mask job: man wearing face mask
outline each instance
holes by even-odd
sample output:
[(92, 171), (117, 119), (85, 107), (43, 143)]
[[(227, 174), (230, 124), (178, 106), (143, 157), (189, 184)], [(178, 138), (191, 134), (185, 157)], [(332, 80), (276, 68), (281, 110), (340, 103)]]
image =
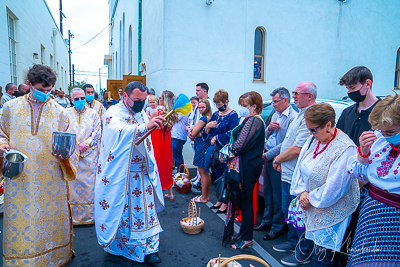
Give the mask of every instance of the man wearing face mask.
[(84, 90), (86, 97), (86, 107), (94, 109), (98, 114), (100, 118), (101, 121), (102, 119), (102, 117), (106, 110), (105, 108), (100, 102), (96, 101), (95, 100), (95, 94), (93, 86), (90, 84), (86, 84), (81, 88)]
[(76, 135), (76, 142), (75, 151), (71, 157), (71, 161), (76, 169), (76, 179), (68, 183), (70, 196), (70, 207), (72, 214), (73, 225), (86, 224), (94, 224), (94, 189), (99, 151), (99, 146), (101, 134), (100, 118), (96, 111), (85, 106), (86, 98), (83, 90), (79, 88), (74, 88), (71, 92), (71, 98), (74, 106), (65, 110), (69, 118), (70, 126), (69, 130)]
[(359, 143), (359, 138), (362, 132), (371, 130), (371, 126), (368, 120), (369, 115), (374, 107), (380, 99), (375, 96), (372, 91), (373, 76), (371, 72), (367, 67), (361, 66), (357, 66), (348, 71), (340, 80), (339, 85), (347, 87), (349, 98), (356, 102), (355, 104), (345, 109), (338, 120), (337, 127), (348, 135), (358, 147)]
[(64, 108), (69, 108), (71, 107), (71, 103), (70, 102), (65, 96), (65, 95), (64, 91), (60, 90), (62, 91), (59, 91), (58, 97), (53, 100), (55, 101)]
[(5, 87), (6, 92), (3, 95), (1, 99), (1, 104), (3, 105), (7, 102), (11, 100), (16, 98), (17, 88), (17, 86), (16, 85), (12, 83), (8, 83)]
[(0, 157), (7, 150), (14, 149), (26, 155), (25, 167), (22, 171), (21, 176), (13, 180), (5, 179), (4, 210), (4, 232), (8, 234), (3, 236), (3, 265), (25, 266), (29, 262), (34, 262), (34, 266), (47, 266), (51, 265), (64, 266), (72, 259), (72, 229), (67, 194), (67, 181), (75, 180), (75, 175), (68, 159), (60, 157), (56, 158), (52, 155), (52, 132), (67, 131), (69, 126), (69, 121), (64, 109), (53, 100), (49, 98), (53, 87), (56, 81), (56, 74), (50, 67), (35, 63), (28, 72), (26, 84), (31, 88), (31, 93), (5, 103), (0, 116)]
[(100, 154), (97, 169), (95, 189), (95, 217), (96, 231), (99, 244), (109, 253), (123, 256), (134, 261), (152, 263), (158, 263), (162, 260), (158, 257), (159, 241), (159, 234), (162, 230), (156, 213), (164, 209), (164, 199), (150, 135), (139, 146), (134, 144), (135, 140), (141, 137), (146, 131), (154, 126), (161, 127), (165, 120), (162, 115), (149, 119), (143, 109), (144, 102), (147, 96), (147, 89), (141, 82), (132, 82), (127, 85), (123, 94), (123, 102), (112, 106), (106, 111), (103, 117), (103, 134), (100, 149)]
[[(339, 83), (342, 87), (344, 84), (348, 91), (348, 97), (357, 103), (345, 109), (342, 113), (336, 127), (346, 133), (353, 141), (359, 147), (359, 138), (364, 131), (371, 131), (371, 125), (368, 120), (370, 114), (375, 106), (381, 99), (375, 96), (372, 91), (373, 76), (371, 71), (366, 66), (357, 66), (348, 71), (340, 80)], [(359, 208), (353, 214), (345, 235), (346, 244), (351, 244), (355, 231), (359, 214)], [(347, 252), (348, 246), (342, 244), (342, 253), (338, 253), (335, 260), (338, 262), (340, 261), (342, 265), (337, 266), (346, 266), (348, 250)], [(366, 181), (359, 181), (360, 189), (360, 206), (363, 201), (368, 190), (368, 185)]]

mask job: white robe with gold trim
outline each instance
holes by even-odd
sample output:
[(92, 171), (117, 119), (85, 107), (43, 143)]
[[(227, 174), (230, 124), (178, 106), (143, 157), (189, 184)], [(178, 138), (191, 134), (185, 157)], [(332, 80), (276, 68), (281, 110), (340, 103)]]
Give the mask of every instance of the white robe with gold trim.
[(118, 103), (107, 110), (103, 117), (103, 131), (95, 190), (95, 217), (96, 231), (99, 243), (107, 252), (117, 255), (121, 255), (132, 260), (143, 262), (145, 255), (157, 252), (159, 244), (159, 234), (162, 230), (157, 215), (164, 207), (161, 185), (150, 136), (137, 147), (133, 141), (144, 134), (147, 129), (148, 118), (144, 111), (132, 115), (123, 103)]
[[(94, 224), (94, 189), (99, 153), (99, 144), (101, 135), (100, 118), (96, 111), (94, 109), (86, 108), (85, 112), (79, 113), (76, 110), (74, 106), (65, 110), (70, 122), (70, 132), (76, 134), (76, 140), (77, 142), (74, 153), (71, 157), (71, 162), (76, 168), (76, 179), (68, 183), (70, 196), (70, 204), (72, 215), (73, 224)], [(84, 143), (90, 147), (83, 153), (79, 153), (79, 144)]]

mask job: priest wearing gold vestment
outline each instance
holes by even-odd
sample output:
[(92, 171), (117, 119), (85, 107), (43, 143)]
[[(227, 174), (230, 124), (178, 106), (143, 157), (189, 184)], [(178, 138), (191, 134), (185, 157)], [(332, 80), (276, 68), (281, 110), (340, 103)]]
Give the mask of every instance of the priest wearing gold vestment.
[(68, 130), (68, 119), (63, 108), (49, 97), (56, 80), (56, 74), (51, 68), (37, 63), (29, 70), (26, 84), (30, 86), (31, 93), (7, 102), (3, 107), (0, 117), (0, 156), (3, 156), (5, 150), (14, 149), (20, 151), (28, 157), (23, 170), (21, 176), (12, 180), (5, 178), (4, 210), (3, 227), (3, 266), (65, 266), (72, 258), (72, 225), (67, 196), (67, 180), (74, 180), (74, 174), (71, 170), (68, 159), (57, 159), (51, 154), (52, 132)]
[(86, 95), (86, 107), (94, 109), (98, 114), (100, 118), (101, 121), (102, 119), (102, 117), (106, 110), (104, 106), (98, 101), (97, 101), (94, 99), (95, 95), (94, 89), (92, 85), (90, 84), (85, 84), (82, 89), (83, 89)]
[(100, 118), (96, 111), (85, 106), (85, 95), (83, 90), (79, 88), (74, 88), (71, 92), (71, 97), (74, 107), (68, 108), (66, 112), (69, 118), (70, 124), (70, 132), (76, 134), (76, 143), (75, 151), (71, 157), (71, 161), (76, 169), (76, 179), (68, 183), (70, 196), (70, 204), (72, 215), (72, 220), (74, 225), (83, 224), (94, 224), (94, 189), (98, 158), (99, 154), (99, 143), (101, 135)]

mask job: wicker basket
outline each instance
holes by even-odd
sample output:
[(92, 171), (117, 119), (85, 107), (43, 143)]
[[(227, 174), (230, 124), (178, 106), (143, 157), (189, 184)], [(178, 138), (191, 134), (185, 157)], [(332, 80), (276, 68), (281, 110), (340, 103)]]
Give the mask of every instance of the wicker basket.
[(201, 232), (204, 226), (205, 225), (204, 220), (200, 219), (200, 223), (199, 223), (195, 225), (187, 225), (183, 222), (189, 221), (200, 216), (200, 207), (199, 210), (199, 216), (197, 214), (197, 208), (195, 202), (192, 200), (190, 200), (188, 208), (189, 217), (188, 217), (181, 219), (180, 224), (184, 232), (188, 234), (197, 234)]
[[(258, 262), (262, 264), (267, 267), (270, 267), (270, 265), (262, 259), (258, 257), (252, 255), (244, 254), (240, 254), (242, 255), (238, 255), (228, 258), (222, 258), (221, 256), (221, 260), (224, 259), (218, 267), (225, 267), (230, 262), (234, 262), (237, 260), (245, 260), (243, 259), (249, 260), (253, 260)], [(209, 263), (207, 266), (207, 267), (211, 267), (210, 261)]]
[[(176, 190), (180, 193), (186, 194), (187, 193), (191, 192), (192, 184), (190, 180), (190, 175), (187, 167), (183, 164), (181, 164), (178, 169), (179, 170), (182, 168), (180, 167), (184, 167), (185, 171), (185, 173), (177, 173), (174, 178), (174, 185)], [(186, 182), (182, 185), (177, 184), (178, 180), (184, 180), (182, 179), (187, 178), (188, 180), (188, 182)]]
[[(210, 260), (207, 265), (206, 267), (211, 267), (213, 266), (211, 262), (214, 260), (218, 260), (219, 264), (219, 266), (221, 266), (220, 264), (224, 261), (230, 258), (224, 257), (218, 257), (220, 258), (215, 258)], [(237, 263), (236, 261), (232, 261), (233, 263)]]
[[(222, 267), (227, 266), (228, 263), (233, 262), (237, 263), (236, 260), (246, 259), (249, 260), (253, 260), (258, 262), (262, 264), (267, 267), (270, 267), (267, 262), (266, 262), (260, 258), (252, 255), (242, 254), (241, 255), (237, 255), (229, 258), (223, 257), (219, 257), (220, 259), (220, 263), (218, 266), (218, 267)], [(214, 259), (211, 259), (207, 265), (207, 267), (211, 267), (211, 261)], [(219, 258), (214, 258), (217, 259)]]

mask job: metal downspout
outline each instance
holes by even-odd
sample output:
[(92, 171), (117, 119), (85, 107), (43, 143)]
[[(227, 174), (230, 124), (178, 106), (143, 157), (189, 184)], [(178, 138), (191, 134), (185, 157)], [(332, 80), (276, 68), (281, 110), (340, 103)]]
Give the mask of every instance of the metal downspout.
[(139, 64), (141, 63), (142, 59), (142, 48), (141, 44), (142, 36), (142, 0), (138, 0), (139, 2), (139, 6), (138, 23), (138, 75), (140, 76), (141, 74)]

